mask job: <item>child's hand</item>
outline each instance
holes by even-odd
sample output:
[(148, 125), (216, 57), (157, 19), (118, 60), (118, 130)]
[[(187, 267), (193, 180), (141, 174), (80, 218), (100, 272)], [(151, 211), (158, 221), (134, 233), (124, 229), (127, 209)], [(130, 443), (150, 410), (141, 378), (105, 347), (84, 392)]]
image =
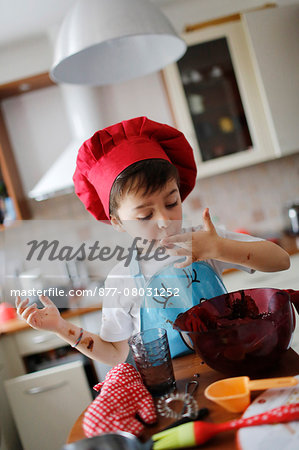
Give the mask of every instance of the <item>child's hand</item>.
[[(183, 268), (189, 265), (193, 262), (217, 257), (217, 244), (220, 239), (211, 220), (208, 207), (203, 212), (204, 229), (193, 232), (174, 235), (161, 240), (161, 245), (171, 247), (166, 249), (168, 254), (176, 256), (186, 256), (186, 259), (181, 263), (176, 263), (174, 267)], [(176, 247), (173, 246), (174, 243)]]
[(27, 306), (29, 300), (28, 298), (22, 301), (20, 297), (17, 297), (16, 302), (17, 313), (32, 327), (36, 329), (56, 332), (59, 327), (59, 322), (61, 318), (59, 311), (55, 305), (48, 297), (44, 296), (40, 296), (39, 299), (44, 304), (44, 308), (38, 310), (36, 303), (29, 306)]

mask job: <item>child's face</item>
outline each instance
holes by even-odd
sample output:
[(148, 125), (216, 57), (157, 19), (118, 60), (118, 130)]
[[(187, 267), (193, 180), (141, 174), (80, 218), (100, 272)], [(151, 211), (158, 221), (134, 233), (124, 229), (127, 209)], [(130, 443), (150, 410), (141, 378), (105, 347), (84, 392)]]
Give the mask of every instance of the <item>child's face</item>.
[(135, 193), (128, 193), (122, 198), (118, 213), (121, 223), (114, 217), (111, 218), (111, 223), (121, 231), (126, 231), (132, 236), (136, 236), (151, 240), (159, 240), (167, 236), (179, 233), (181, 229), (182, 213), (182, 205), (179, 190), (175, 180), (171, 179), (166, 183), (162, 189), (150, 194), (143, 195), (142, 191)]

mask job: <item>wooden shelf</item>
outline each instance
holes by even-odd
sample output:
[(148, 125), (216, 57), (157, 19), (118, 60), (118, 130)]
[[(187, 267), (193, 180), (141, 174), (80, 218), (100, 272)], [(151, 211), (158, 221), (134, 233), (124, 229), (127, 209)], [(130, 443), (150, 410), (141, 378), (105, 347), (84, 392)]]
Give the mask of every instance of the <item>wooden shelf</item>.
[(43, 73), (15, 81), (0, 85), (0, 100), (3, 100), (7, 98), (19, 95), (36, 90), (48, 87), (56, 84), (50, 79), (48, 72)]

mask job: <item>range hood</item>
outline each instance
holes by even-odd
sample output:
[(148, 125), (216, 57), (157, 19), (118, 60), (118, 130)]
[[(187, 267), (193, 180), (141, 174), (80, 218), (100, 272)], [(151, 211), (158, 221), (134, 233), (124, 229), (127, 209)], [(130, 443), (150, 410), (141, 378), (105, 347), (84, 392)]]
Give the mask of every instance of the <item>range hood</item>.
[(100, 88), (64, 84), (59, 86), (61, 90), (65, 105), (71, 131), (71, 137), (70, 142), (58, 158), (42, 177), (35, 187), (28, 193), (29, 197), (39, 201), (52, 197), (69, 193), (74, 191), (74, 187), (72, 179), (74, 173), (78, 151), (83, 142), (94, 134), (98, 129), (103, 128), (103, 124), (100, 106)]

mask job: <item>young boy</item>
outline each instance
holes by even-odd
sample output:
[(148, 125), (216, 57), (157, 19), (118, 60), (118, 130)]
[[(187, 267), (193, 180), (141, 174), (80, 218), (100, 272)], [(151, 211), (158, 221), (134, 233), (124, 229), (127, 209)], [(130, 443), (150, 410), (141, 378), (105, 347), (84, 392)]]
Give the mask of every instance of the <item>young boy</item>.
[[(221, 279), (221, 274), (225, 268), (234, 267), (250, 272), (257, 270), (268, 272), (284, 270), (289, 267), (289, 255), (275, 244), (245, 235), (215, 229), (207, 208), (203, 214), (203, 226), (187, 231), (181, 229), (182, 215), (182, 202), (195, 186), (196, 168), (191, 147), (182, 133), (170, 126), (151, 121), (145, 117), (139, 117), (112, 126), (97, 132), (83, 144), (79, 151), (74, 179), (76, 192), (88, 211), (99, 220), (109, 220), (116, 229), (147, 240), (157, 247), (163, 245), (169, 257), (159, 261), (153, 259), (146, 261), (141, 259), (128, 267), (121, 262), (108, 274), (106, 287), (117, 287), (118, 295), (104, 298), (101, 337), (72, 325), (61, 317), (57, 308), (48, 297), (40, 297), (45, 308), (37, 309), (36, 305), (27, 306), (28, 300), (16, 299), (17, 312), (34, 328), (52, 331), (71, 345), (87, 356), (113, 366), (126, 360), (129, 351), (128, 340), (137, 331), (170, 322), (168, 314), (191, 308), (194, 303), (194, 294), (189, 304), (182, 304), (185, 294), (175, 298), (173, 285), (167, 292), (171, 295), (158, 297), (150, 295), (150, 301), (160, 305), (160, 309), (153, 307), (148, 298), (144, 300), (133, 296), (120, 295), (125, 285), (129, 291), (141, 281), (144, 288), (161, 273), (170, 270), (179, 286), (181, 275), (197, 288), (204, 289), (199, 292), (200, 297), (210, 298), (225, 292)], [(166, 308), (170, 297), (174, 308)], [(135, 251), (140, 255), (145, 250), (140, 248)], [(198, 264), (199, 272), (195, 272), (194, 265), (189, 265)]]

